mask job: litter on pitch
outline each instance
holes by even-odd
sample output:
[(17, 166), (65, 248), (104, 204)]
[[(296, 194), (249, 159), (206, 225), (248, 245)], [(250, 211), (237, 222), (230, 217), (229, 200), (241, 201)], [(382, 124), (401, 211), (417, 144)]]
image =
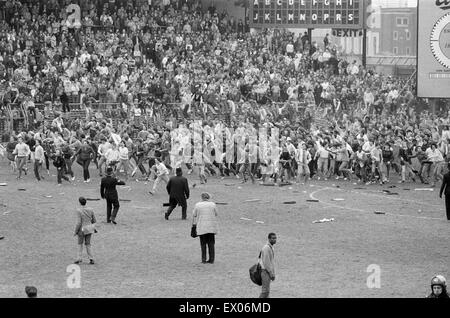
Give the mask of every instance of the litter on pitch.
[(131, 202), (131, 200), (129, 199), (119, 199), (120, 202)]
[(102, 199), (98, 198), (86, 198), (86, 201), (99, 201)]
[(3, 212), (3, 215), (6, 215), (12, 212), (10, 209), (9, 211), (7, 211)]
[(296, 204), (296, 201), (285, 201), (287, 202), (283, 202), (283, 204)]
[(47, 198), (52, 198), (52, 196), (50, 195), (42, 195)]
[(384, 215), (387, 213), (385, 212), (379, 211), (375, 211), (374, 214), (380, 215)]
[(0, 183), (0, 186), (7, 186), (7, 183)]
[(415, 191), (434, 191), (434, 189), (432, 188), (416, 188)]
[(245, 202), (258, 202), (262, 200), (260, 199), (250, 199), (248, 200), (243, 201)]
[(329, 218), (331, 219), (323, 218), (325, 219), (317, 220), (316, 220), (312, 222), (313, 224), (317, 223), (321, 223), (332, 222), (336, 220), (333, 218)]
[(18, 191), (25, 191), (27, 190), (23, 188), (19, 188)]
[(319, 202), (319, 200), (315, 199), (308, 199), (305, 201), (310, 202)]
[(345, 201), (345, 199), (341, 198), (334, 198), (336, 199), (332, 199), (332, 201)]
[(228, 203), (222, 202), (217, 202), (214, 204), (219, 205), (228, 205)]
[(245, 218), (241, 217), (240, 220), (250, 221), (253, 219)]
[(262, 221), (256, 221), (256, 223), (260, 224), (264, 224), (264, 222)]

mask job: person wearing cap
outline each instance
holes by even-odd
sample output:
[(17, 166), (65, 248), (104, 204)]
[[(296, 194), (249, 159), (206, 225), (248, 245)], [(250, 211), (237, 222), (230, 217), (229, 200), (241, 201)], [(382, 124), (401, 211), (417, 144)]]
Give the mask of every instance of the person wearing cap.
[(446, 280), (444, 276), (440, 275), (437, 275), (432, 278), (431, 283), (431, 293), (426, 297), (429, 298), (450, 298), (447, 291), (446, 286)]
[[(218, 232), (218, 213), (216, 205), (214, 202), (210, 202), (210, 194), (205, 192), (201, 194), (202, 201), (195, 204), (193, 212), (193, 220), (192, 225), (196, 226), (197, 235), (198, 235), (200, 239), (201, 251), (202, 264), (208, 263), (213, 264), (215, 260), (215, 236)], [(206, 248), (208, 247), (209, 260), (206, 260), (207, 256)]]
[(188, 180), (182, 176), (182, 169), (177, 167), (176, 172), (176, 176), (171, 177), (166, 187), (167, 191), (169, 195), (169, 202), (170, 206), (165, 214), (165, 219), (167, 220), (172, 212), (176, 207), (178, 205), (182, 207), (182, 219), (185, 220), (187, 216), (187, 199), (189, 199), (190, 192), (189, 189)]
[(80, 197), (79, 200), (80, 207), (77, 211), (77, 223), (75, 227), (75, 236), (78, 236), (78, 247), (79, 247), (77, 260), (73, 263), (80, 264), (82, 260), (83, 242), (86, 247), (87, 254), (90, 260), (90, 264), (94, 264), (94, 260), (92, 255), (91, 246), (91, 238), (93, 233), (96, 233), (95, 224), (96, 224), (96, 220), (93, 209), (86, 206), (87, 201), (84, 197)]
[(33, 286), (26, 286), (25, 288), (25, 292), (28, 298), (37, 298), (37, 288)]
[(125, 182), (119, 180), (113, 176), (113, 169), (109, 166), (106, 171), (106, 175), (103, 179), (102, 177), (100, 189), (101, 198), (106, 200), (107, 206), (107, 223), (117, 224), (115, 221), (120, 207), (117, 190), (116, 189), (116, 185), (125, 185)]

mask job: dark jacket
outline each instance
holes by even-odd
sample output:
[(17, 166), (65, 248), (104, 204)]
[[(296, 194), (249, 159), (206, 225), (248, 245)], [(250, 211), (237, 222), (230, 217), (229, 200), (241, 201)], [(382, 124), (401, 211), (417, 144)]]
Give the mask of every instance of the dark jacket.
[[(440, 191), (440, 196), (442, 196), (443, 192), (446, 196), (449, 195), (450, 195), (450, 172), (444, 175), (442, 185)], [(444, 192), (444, 189), (446, 191)]]
[(189, 191), (188, 181), (185, 177), (181, 176), (174, 176), (172, 177), (171, 177), (166, 187), (168, 193), (170, 197), (170, 198), (176, 200), (178, 204), (182, 205), (186, 205), (186, 200), (189, 199), (190, 192)]
[(90, 145), (85, 145), (83, 144), (79, 149), (77, 152), (78, 158), (80, 160), (87, 160), (93, 158), (94, 154), (94, 151)]
[(100, 191), (101, 197), (106, 199), (113, 200), (117, 200), (118, 198), (118, 194), (116, 189), (116, 185), (125, 185), (125, 182), (119, 180), (112, 176), (107, 176), (103, 178), (102, 177)]
[(55, 157), (54, 158), (53, 165), (59, 170), (63, 168), (65, 165), (65, 161), (63, 157), (64, 156), (57, 156)]

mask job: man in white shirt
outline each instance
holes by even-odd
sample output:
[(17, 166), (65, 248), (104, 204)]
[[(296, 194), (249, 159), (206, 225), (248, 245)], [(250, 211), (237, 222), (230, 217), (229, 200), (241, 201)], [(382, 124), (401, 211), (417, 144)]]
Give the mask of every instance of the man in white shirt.
[(151, 194), (155, 194), (158, 184), (162, 181), (163, 181), (167, 184), (169, 180), (169, 172), (167, 168), (164, 164), (164, 163), (155, 158), (155, 164), (152, 168), (151, 170), (156, 170), (156, 179), (154, 182), (153, 187), (151, 191), (148, 192)]
[(34, 173), (37, 180), (40, 181), (41, 179), (45, 179), (41, 176), (40, 175), (40, 170), (45, 160), (44, 150), (42, 146), (41, 145), (41, 141), (38, 139), (36, 139), (35, 144), (36, 142), (35, 148), (35, 152), (34, 169)]
[(436, 186), (436, 181), (438, 178), (443, 179), (443, 172), (442, 174), (445, 164), (445, 162), (443, 156), (441, 152), (436, 146), (436, 144), (432, 144), (431, 147), (426, 150), (426, 154), (428, 158), (428, 160), (432, 162), (433, 171), (432, 182), (432, 187)]
[(300, 176), (304, 176), (305, 177), (304, 182), (305, 183), (309, 180), (310, 174), (310, 170), (308, 164), (310, 163), (311, 159), (311, 155), (307, 148), (305, 142), (300, 142), (302, 143), (299, 143), (298, 149), (295, 154), (295, 158), (298, 165), (297, 182), (300, 182)]
[(319, 146), (315, 156), (318, 161), (317, 160), (318, 167), (317, 171), (318, 175), (318, 180), (320, 180), (320, 175), (322, 175), (323, 176), (325, 180), (327, 180), (326, 175), (328, 171), (328, 165), (329, 151), (325, 149), (326, 144), (318, 144)]
[(28, 169), (24, 168), (26, 161), (31, 152), (29, 147), (25, 142), (24, 144), (23, 139), (24, 138), (20, 137), (18, 139), (18, 143), (15, 147), (15, 148), (12, 154), (17, 156), (16, 158), (18, 171), (18, 175), (17, 179), (21, 179), (22, 169), (26, 174)]

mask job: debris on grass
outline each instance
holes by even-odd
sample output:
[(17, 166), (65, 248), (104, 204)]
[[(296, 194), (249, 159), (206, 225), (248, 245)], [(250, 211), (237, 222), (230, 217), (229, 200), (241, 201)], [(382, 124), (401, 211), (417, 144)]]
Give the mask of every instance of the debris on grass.
[(52, 197), (51, 195), (43, 195), (43, 197), (49, 198), (53, 198)]
[(316, 220), (312, 222), (313, 224), (317, 223), (321, 223), (332, 222), (336, 220), (333, 218), (329, 218), (331, 219), (323, 218), (325, 219), (317, 220)]
[(434, 191), (434, 189), (432, 188), (416, 188), (415, 191)]
[(98, 198), (86, 198), (86, 201), (99, 201), (102, 199)]
[(250, 199), (248, 200), (243, 201), (245, 202), (258, 202), (262, 200), (260, 199)]
[(283, 202), (283, 204), (296, 204), (296, 201), (285, 201), (287, 202)]
[(252, 219), (241, 217), (240, 220), (251, 221)]
[(224, 202), (217, 202), (214, 204), (219, 205), (228, 205), (228, 203)]
[(262, 221), (256, 221), (256, 223), (260, 224), (264, 224), (264, 222)]
[(19, 188), (18, 191), (25, 191), (27, 190), (23, 188)]
[(120, 202), (131, 202), (131, 200), (129, 199), (119, 199)]
[(380, 211), (375, 211), (374, 214), (380, 215), (384, 215), (387, 213)]
[(310, 202), (319, 202), (319, 200), (315, 199), (308, 199), (305, 201)]
[(13, 211), (10, 210), (3, 212), (3, 215), (6, 215), (12, 212)]
[(334, 198), (336, 199), (332, 199), (332, 201), (345, 201), (345, 199), (341, 198)]
[(0, 183), (0, 186), (7, 186), (7, 183)]

